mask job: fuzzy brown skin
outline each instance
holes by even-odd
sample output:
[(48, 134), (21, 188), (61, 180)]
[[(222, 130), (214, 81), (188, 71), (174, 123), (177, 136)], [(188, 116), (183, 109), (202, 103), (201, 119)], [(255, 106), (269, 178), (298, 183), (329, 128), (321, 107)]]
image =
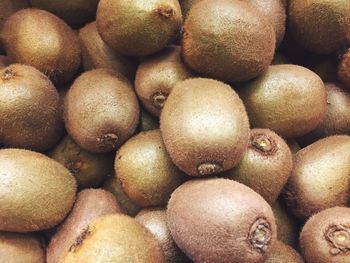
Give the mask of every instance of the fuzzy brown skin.
[(283, 243), (284, 242), (277, 241), (271, 251), (271, 253), (269, 257), (264, 263), (304, 263), (304, 261), (300, 254), (295, 250), (291, 247)]
[(106, 215), (124, 212), (112, 194), (102, 189), (87, 189), (82, 191), (78, 194), (77, 199), (72, 210), (67, 218), (50, 241), (47, 251), (47, 263), (59, 263), (64, 256), (75, 244), (77, 239), (81, 233), (85, 229), (95, 220)]
[(329, 54), (338, 50), (344, 46), (350, 44), (350, 2), (347, 0), (334, 0), (330, 1), (324, 0), (290, 0), (289, 3), (288, 13), (289, 28), (296, 41), (306, 49), (311, 52), (322, 54)]
[(56, 83), (62, 83), (69, 82), (75, 75), (80, 65), (80, 60), (81, 53), (78, 38), (67, 24), (57, 17), (47, 11), (31, 8), (17, 11), (6, 22), (3, 28), (2, 35), (2, 39), (7, 53), (9, 57), (13, 62), (27, 64), (36, 68), (45, 74)]
[(33, 235), (28, 235), (12, 233), (0, 232), (0, 257), (2, 262), (19, 263), (45, 263), (45, 251), (43, 248), (39, 238)]
[(120, 263), (132, 263), (136, 262), (141, 263), (157, 262), (162, 263), (166, 262), (161, 246), (159, 243), (148, 230), (134, 219), (125, 215), (117, 214), (115, 215), (108, 215), (96, 220), (90, 224), (75, 247), (68, 252), (65, 258), (59, 263), (74, 263), (78, 262), (91, 263), (103, 263), (107, 262)]
[(330, 207), (337, 206), (346, 206), (349, 202), (349, 191), (350, 183), (348, 179), (350, 171), (350, 136), (342, 135), (332, 136), (322, 139), (299, 151), (295, 156), (293, 172), (289, 178), (286, 190), (287, 203), (291, 212), (296, 216), (302, 219), (305, 219), (318, 212)]
[(225, 177), (239, 182), (251, 188), (258, 193), (270, 204), (272, 204), (276, 201), (288, 179), (293, 167), (293, 159), (291, 151), (285, 141), (275, 133), (267, 129), (252, 129), (250, 135), (250, 139), (248, 148), (239, 164), (234, 168), (225, 174)]
[(206, 76), (230, 82), (235, 82), (246, 81), (256, 77), (264, 72), (270, 64), (273, 58), (276, 43), (274, 30), (270, 21), (255, 8), (251, 4), (240, 1), (222, 0), (203, 0), (197, 4), (191, 9), (187, 18), (184, 24), (184, 32), (182, 42), (182, 55), (185, 63), (192, 69)]
[(161, 135), (160, 130), (143, 132), (130, 139), (119, 149), (115, 159), (115, 173), (122, 183), (123, 190), (134, 203), (141, 207), (160, 206), (166, 205), (172, 192), (186, 180), (185, 176), (172, 162), (165, 148)]
[(0, 70), (1, 70), (5, 68), (10, 65), (10, 62), (7, 56), (4, 56), (0, 55)]
[(264, 262), (276, 240), (276, 229), (275, 220), (271, 208), (263, 198), (251, 189), (241, 184), (230, 180), (213, 178), (215, 179), (202, 179), (192, 180), (182, 185), (173, 193), (168, 205), (167, 214), (168, 225), (171, 232), (172, 236), (177, 244), (186, 254), (191, 259), (195, 262), (228, 263), (233, 262), (260, 263)]
[(191, 176), (203, 176), (218, 173), (229, 170), (239, 163), (248, 145), (249, 135), (249, 125), (247, 115), (242, 102), (233, 89), (229, 86), (221, 82), (215, 80), (200, 78), (196, 78), (183, 81), (175, 86), (172, 92), (169, 96), (162, 112), (160, 123), (162, 135), (166, 148), (175, 164), (184, 172)]
[(111, 69), (122, 74), (130, 80), (130, 81), (134, 79), (136, 70), (136, 62), (131, 58), (119, 54), (111, 49), (101, 38), (97, 30), (96, 22), (92, 22), (81, 29), (79, 33), (79, 38), (82, 50), (82, 59), (85, 72), (96, 68), (106, 68)]
[(337, 75), (340, 82), (341, 82), (350, 90), (350, 49), (347, 49), (342, 56), (339, 63), (338, 68)]
[(171, 92), (173, 87), (178, 83), (184, 80), (192, 77), (192, 74), (181, 61), (180, 54), (181, 52), (180, 47), (172, 46), (164, 50), (162, 54), (158, 54), (142, 62), (137, 69), (135, 81), (135, 90), (144, 107), (155, 116), (159, 117), (168, 96)]
[(74, 177), (69, 172), (66, 168), (57, 162), (41, 154), (27, 150), (13, 149), (2, 149), (0, 152), (0, 166), (3, 168), (0, 176), (0, 231), (19, 232), (27, 232), (43, 230), (52, 228), (63, 220), (70, 210), (75, 200), (76, 184)]
[(119, 74), (107, 69), (96, 69), (85, 73), (76, 79), (66, 95), (64, 108), (65, 116), (65, 123), (68, 133), (79, 146), (87, 151), (99, 153), (108, 152), (115, 150), (133, 134), (137, 127), (139, 120), (139, 107), (137, 99), (132, 87), (128, 80)]
[(350, 208), (344, 207), (335, 207), (324, 210), (310, 218), (303, 228), (300, 237), (300, 245), (303, 256), (308, 263), (348, 263), (350, 254), (349, 248), (350, 236), (349, 238), (350, 212)]
[(146, 1), (140, 0), (102, 0), (99, 2), (96, 19), (98, 30), (103, 40), (112, 48), (121, 54), (133, 56), (146, 56), (160, 51), (175, 39), (181, 28), (182, 22), (182, 15), (180, 6), (177, 0), (150, 0)]
[(49, 79), (39, 71), (30, 66), (14, 64), (0, 71), (0, 142), (6, 146), (10, 147), (31, 149), (37, 151), (44, 151), (55, 145), (61, 136), (63, 128), (63, 124), (61, 116), (59, 96), (57, 91)]
[(311, 71), (303, 67), (295, 65), (276, 65), (270, 66), (267, 71), (258, 78), (246, 84), (240, 91), (240, 95), (246, 107), (252, 127), (267, 128), (272, 130), (284, 138), (293, 138), (307, 134), (317, 127), (325, 116), (327, 107), (327, 95), (325, 87), (320, 77)]

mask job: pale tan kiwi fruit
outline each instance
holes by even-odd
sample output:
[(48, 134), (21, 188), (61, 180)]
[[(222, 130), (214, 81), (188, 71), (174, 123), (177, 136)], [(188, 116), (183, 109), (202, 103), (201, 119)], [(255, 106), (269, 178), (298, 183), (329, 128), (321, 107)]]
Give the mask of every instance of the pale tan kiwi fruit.
[(268, 258), (264, 263), (304, 263), (304, 261), (302, 257), (296, 250), (280, 241), (277, 241), (273, 247), (270, 255)]
[(215, 80), (202, 78), (195, 78), (186, 80), (177, 84), (173, 89), (166, 102), (161, 115), (160, 123), (162, 135), (166, 149), (173, 161), (182, 171), (191, 176), (202, 176), (214, 174), (226, 171), (237, 165), (243, 156), (248, 145), (249, 135), (249, 125), (248, 118), (243, 103), (234, 90), (229, 86), (221, 82)]
[(337, 71), (337, 74), (339, 81), (343, 83), (348, 90), (350, 90), (350, 69), (349, 71), (350, 65), (350, 49), (347, 49), (342, 55), (340, 59)]
[(0, 70), (4, 69), (5, 68), (10, 65), (10, 62), (7, 56), (0, 55)]
[(38, 153), (26, 150), (16, 149), (2, 149), (0, 152), (0, 165), (2, 169), (0, 176), (0, 231), (17, 232), (27, 232), (43, 230), (51, 228), (55, 226), (63, 220), (70, 210), (75, 200), (76, 183), (74, 178), (65, 167), (50, 158)]
[(115, 150), (133, 134), (137, 127), (139, 120), (139, 107), (137, 99), (131, 84), (126, 78), (111, 70), (105, 69), (96, 69), (86, 72), (77, 78), (69, 90), (65, 98), (64, 114), (66, 127), (69, 134), (78, 145), (85, 150), (97, 153), (108, 152)]

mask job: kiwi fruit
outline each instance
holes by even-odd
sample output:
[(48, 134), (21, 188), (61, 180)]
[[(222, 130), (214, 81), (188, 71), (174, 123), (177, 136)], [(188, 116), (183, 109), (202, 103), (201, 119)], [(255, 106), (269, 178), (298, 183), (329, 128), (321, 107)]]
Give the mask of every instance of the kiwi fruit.
[(84, 27), (79, 31), (79, 38), (81, 46), (82, 52), (82, 58), (84, 70), (87, 71), (98, 68), (108, 68), (113, 70), (122, 74), (126, 77), (131, 81), (135, 78), (136, 66), (136, 61), (129, 57), (120, 54), (111, 49), (101, 38), (97, 30), (96, 22), (92, 22)]
[(350, 48), (346, 50), (345, 51), (340, 57), (339, 66), (338, 64), (337, 71), (337, 76), (339, 80), (339, 81), (343, 83), (347, 89), (350, 89), (350, 69), (349, 71), (350, 65)]
[(172, 89), (176, 84), (184, 80), (192, 77), (192, 74), (181, 61), (180, 54), (181, 52), (180, 47), (172, 46), (164, 50), (162, 54), (158, 54), (142, 62), (137, 69), (135, 81), (135, 90), (141, 102), (146, 109), (155, 116), (159, 117), (166, 100)]
[(131, 84), (126, 78), (109, 69), (96, 69), (84, 73), (76, 79), (66, 95), (64, 108), (66, 129), (74, 141), (82, 148), (88, 151), (98, 153), (109, 152), (115, 150), (133, 134), (137, 127), (139, 120), (139, 107), (137, 99)]
[(157, 262), (165, 263), (165, 257), (160, 244), (148, 230), (134, 219), (128, 216), (120, 214), (113, 215), (107, 215), (94, 221), (82, 231), (62, 261), (62, 263), (74, 263), (78, 262), (91, 263), (95, 263), (97, 258), (99, 262), (128, 263), (136, 262), (141, 263)]
[(140, 111), (140, 119), (139, 130), (142, 131), (148, 131), (152, 130), (159, 129), (160, 124), (158, 119), (150, 114), (145, 109), (141, 108)]
[(216, 80), (201, 78), (192, 78), (179, 83), (174, 87), (167, 100), (161, 114), (160, 123), (161, 131), (165, 146), (173, 161), (182, 171), (191, 176), (202, 176), (214, 174), (226, 171), (237, 165), (243, 156), (248, 145), (249, 137), (249, 121), (243, 103), (236, 93), (230, 86)]
[(106, 215), (118, 213), (123, 213), (123, 211), (112, 194), (102, 189), (87, 189), (80, 192), (77, 196), (76, 201), (72, 210), (67, 218), (52, 238), (47, 249), (47, 263), (59, 263), (61, 258), (76, 244), (76, 240), (85, 229), (95, 220)]
[(0, 165), (2, 169), (0, 176), (0, 231), (17, 232), (27, 232), (43, 230), (54, 227), (63, 220), (70, 210), (75, 200), (76, 183), (74, 178), (64, 166), (42, 154), (26, 150), (16, 149), (0, 149)]
[(102, 38), (111, 48), (124, 55), (137, 56), (146, 56), (160, 51), (175, 39), (180, 31), (182, 23), (182, 17), (181, 8), (177, 0), (150, 0), (146, 1), (140, 0), (129, 1), (121, 0), (101, 0), (98, 5), (96, 22), (98, 30)]
[(270, 204), (272, 204), (276, 201), (288, 179), (293, 167), (293, 159), (291, 151), (285, 141), (275, 133), (267, 129), (252, 129), (250, 133), (250, 138), (248, 148), (239, 164), (234, 168), (225, 174), (225, 177), (239, 182), (249, 187), (258, 193)]
[(276, 228), (274, 216), (271, 208), (265, 200), (258, 194), (249, 188), (237, 182), (226, 179), (210, 178), (212, 179), (202, 179), (192, 180), (187, 182), (174, 191), (168, 204), (167, 213), (167, 222), (172, 236), (176, 243), (187, 256), (195, 262), (230, 262), (263, 263), (267, 257), (276, 240)]
[(160, 130), (152, 130), (154, 131), (142, 132), (127, 141), (118, 151), (115, 160), (115, 171), (116, 175), (121, 181), (123, 189), (130, 199), (136, 204), (141, 207), (160, 206), (165, 205), (169, 199), (172, 192), (185, 181), (186, 177), (172, 162), (165, 148), (161, 135)]
[(180, 263), (191, 262), (177, 246), (173, 240), (170, 233), (169, 229), (167, 225), (166, 209), (162, 208), (150, 208), (148, 209), (144, 209), (139, 212), (135, 218), (139, 222), (147, 228), (154, 236), (158, 240), (162, 247), (166, 258), (166, 262), (173, 263)]
[(0, 70), (1, 70), (9, 66), (10, 64), (10, 62), (7, 56), (0, 55)]
[(7, 147), (21, 148), (25, 148), (37, 151), (44, 151), (54, 146), (61, 137), (63, 127), (63, 123), (61, 119), (59, 95), (57, 91), (49, 79), (39, 71), (30, 66), (18, 64), (12, 64), (12, 65), (0, 71), (0, 142)]
[(1, 262), (20, 263), (45, 263), (45, 251), (43, 247), (40, 239), (38, 236), (25, 234), (13, 233), (0, 232), (0, 254)]
[(107, 175), (113, 171), (113, 164), (114, 156), (111, 154), (94, 154), (86, 151), (82, 149), (74, 142), (70, 136), (66, 136), (53, 150), (50, 154), (50, 157), (61, 163), (63, 165), (69, 170), (76, 179), (78, 184), (79, 188), (97, 187), (103, 182)]
[(327, 82), (336, 82), (337, 80), (337, 66), (338, 62), (335, 55), (312, 55), (314, 54), (307, 56), (304, 63), (307, 68), (319, 75), (322, 80), (326, 83)]
[(350, 136), (344, 135), (334, 135), (318, 141), (299, 151), (295, 156), (293, 170), (289, 178), (285, 192), (285, 197), (290, 211), (296, 216), (301, 219), (305, 219), (316, 213), (328, 208), (336, 206), (346, 206), (349, 202), (349, 190), (350, 184), (348, 179), (350, 171)]
[(263, 263), (304, 263), (304, 261), (300, 254), (295, 250), (291, 247), (283, 243), (284, 242), (277, 241), (273, 247), (270, 255), (266, 261)]
[(346, 207), (334, 207), (322, 211), (311, 217), (303, 227), (300, 237), (300, 246), (303, 255), (307, 263), (332, 263), (349, 262), (349, 253), (350, 231), (349, 227), (350, 223), (350, 208)]
[(6, 22), (2, 31), (2, 38), (6, 52), (10, 60), (16, 63), (21, 63), (33, 66), (48, 76), (53, 82), (58, 83), (68, 82), (74, 78), (80, 65), (80, 58), (81, 54), (79, 42), (77, 37), (69, 26), (56, 16), (46, 11), (32, 8), (28, 8), (19, 11), (13, 14)]
[(306, 68), (295, 65), (272, 65), (264, 74), (248, 83), (247, 83), (240, 89), (239, 93), (246, 107), (252, 127), (267, 128), (272, 130), (284, 138), (295, 138), (307, 134), (316, 128), (321, 122), (326, 115), (327, 103), (327, 96), (325, 86), (319, 76)]
[(196, 4), (192, 7), (184, 24), (182, 43), (182, 56), (185, 62), (190, 68), (199, 73), (212, 78), (230, 82), (238, 82), (250, 80), (260, 75), (268, 68), (273, 58), (275, 49), (276, 39), (273, 27), (269, 20), (252, 5), (243, 1), (221, 0), (203, 0)]

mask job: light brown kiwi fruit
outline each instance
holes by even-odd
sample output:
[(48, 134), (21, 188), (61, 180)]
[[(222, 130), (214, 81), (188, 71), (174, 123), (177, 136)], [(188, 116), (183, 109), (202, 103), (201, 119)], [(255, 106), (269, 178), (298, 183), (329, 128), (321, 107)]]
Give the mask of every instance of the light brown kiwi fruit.
[(98, 6), (96, 19), (98, 30), (103, 40), (112, 48), (121, 54), (133, 56), (143, 56), (152, 54), (160, 51), (175, 39), (180, 31), (182, 23), (182, 17), (181, 8), (177, 0), (150, 0), (146, 1), (140, 0), (129, 1), (121, 0), (101, 0)]
[(80, 60), (81, 53), (78, 38), (67, 24), (54, 15), (46, 11), (32, 8), (21, 10), (12, 15), (6, 22), (3, 28), (2, 34), (2, 38), (7, 54), (12, 61), (18, 63), (22, 63), (30, 65), (36, 68), (45, 74), (56, 83), (61, 83), (68, 82), (74, 78), (80, 65)]
[(68, 133), (79, 146), (88, 151), (99, 153), (112, 151), (116, 149), (132, 135), (136, 129), (139, 121), (139, 107), (137, 99), (131, 84), (126, 78), (111, 70), (105, 69), (97, 69), (86, 72), (77, 78), (69, 90), (65, 98), (65, 123)]
[(135, 90), (141, 102), (146, 109), (155, 116), (159, 117), (168, 96), (171, 92), (173, 87), (178, 83), (184, 80), (192, 77), (192, 74), (181, 61), (180, 54), (181, 52), (180, 47), (174, 46), (170, 46), (161, 53), (149, 58), (141, 63), (137, 69), (135, 81)]
[(91, 263), (101, 262), (126, 263), (134, 263), (132, 262), (145, 263), (154, 262), (165, 263), (165, 257), (160, 244), (147, 229), (134, 219), (128, 216), (119, 214), (107, 215), (91, 223), (81, 234), (77, 239), (75, 243), (61, 262), (64, 263), (74, 263), (78, 262)]
[(108, 68), (121, 73), (131, 81), (134, 79), (136, 70), (136, 61), (129, 57), (120, 54), (112, 50), (101, 38), (97, 30), (96, 22), (92, 22), (84, 27), (79, 31), (79, 38), (81, 46), (82, 52), (82, 58), (84, 70), (87, 71), (97, 68)]
[(340, 58), (339, 65), (338, 64), (337, 74), (339, 81), (343, 83), (348, 90), (350, 90), (350, 69), (349, 71), (350, 65), (350, 49), (347, 49), (342, 55)]
[(304, 226), (300, 236), (300, 246), (303, 255), (307, 263), (338, 263), (342, 262), (347, 263), (349, 261), (350, 223), (350, 208), (346, 207), (334, 207), (322, 211), (310, 218)]
[(274, 30), (269, 20), (252, 5), (243, 1), (221, 0), (203, 0), (192, 7), (184, 24), (184, 31), (182, 41), (182, 56), (186, 64), (192, 69), (205, 76), (230, 82), (235, 82), (246, 81), (256, 77), (264, 72), (270, 64), (274, 55), (276, 40)]
[(0, 55), (0, 70), (4, 69), (5, 68), (10, 65), (10, 62), (7, 56)]
[(153, 116), (149, 113), (144, 108), (140, 108), (140, 118), (139, 131), (148, 131), (152, 130), (159, 129), (160, 124), (159, 123), (159, 119)]
[(77, 196), (77, 198), (73, 208), (69, 215), (52, 238), (47, 249), (47, 263), (59, 263), (66, 253), (68, 253), (76, 244), (76, 240), (85, 229), (95, 220), (106, 215), (124, 212), (112, 194), (102, 189), (87, 189), (80, 192)]
[(187, 256), (195, 262), (209, 262), (213, 263), (230, 262), (263, 263), (267, 257), (276, 240), (276, 229), (275, 220), (271, 208), (265, 200), (258, 194), (251, 189), (237, 182), (230, 180), (213, 178), (211, 179), (199, 179), (189, 181), (182, 185), (173, 193), (168, 205), (167, 212), (167, 222), (172, 236), (176, 243)]
[(291, 151), (285, 141), (275, 133), (267, 129), (252, 129), (250, 133), (250, 138), (248, 148), (239, 164), (236, 167), (224, 174), (225, 178), (231, 179), (239, 182), (249, 187), (258, 193), (270, 204), (272, 204), (276, 201), (288, 179), (293, 167), (293, 159)]
[(350, 136), (342, 135), (335, 135), (320, 140), (299, 151), (295, 156), (293, 172), (289, 178), (286, 190), (286, 200), (290, 211), (299, 218), (305, 219), (316, 213), (328, 208), (335, 206), (346, 206), (349, 202), (349, 191), (350, 183), (348, 178), (350, 171)]
[(272, 65), (264, 74), (252, 81), (246, 84), (240, 89), (239, 93), (246, 107), (252, 127), (265, 128), (271, 129), (284, 138), (295, 138), (307, 134), (316, 128), (321, 122), (326, 115), (327, 103), (327, 96), (324, 84), (318, 75), (303, 67), (295, 65)]
[(300, 254), (295, 250), (291, 247), (283, 243), (284, 242), (277, 241), (273, 247), (271, 251), (271, 253), (268, 258), (264, 263), (304, 263), (304, 261)]
[(166, 205), (172, 192), (186, 180), (185, 176), (172, 162), (165, 148), (161, 135), (160, 130), (143, 132), (128, 140), (118, 151), (115, 160), (115, 170), (116, 176), (120, 179), (124, 191), (132, 201), (140, 207), (161, 206)]
[(50, 158), (38, 153), (26, 150), (14, 149), (2, 149), (0, 152), (0, 165), (2, 169), (0, 176), (0, 231), (17, 232), (28, 232), (48, 229), (53, 227), (63, 220), (70, 210), (75, 200), (76, 183), (74, 178), (65, 167)]
[(248, 118), (243, 103), (234, 90), (229, 86), (221, 82), (215, 80), (202, 78), (194, 78), (178, 83), (173, 89), (167, 100), (162, 112), (160, 121), (161, 125), (161, 131), (165, 146), (175, 164), (183, 171), (191, 176), (202, 176), (209, 175), (226, 171), (237, 165), (243, 156), (248, 144), (249, 136), (249, 125)]
[(337, 57), (332, 54), (333, 55), (313, 55), (313, 54), (306, 57), (304, 62), (305, 66), (315, 73), (320, 76), (320, 77), (325, 83), (328, 82), (337, 82), (337, 66), (338, 62), (336, 58)]
[(54, 146), (61, 137), (63, 127), (63, 123), (61, 117), (59, 96), (57, 91), (49, 79), (39, 71), (30, 66), (18, 64), (14, 64), (0, 71), (0, 142), (8, 147), (26, 148), (38, 151), (44, 151)]

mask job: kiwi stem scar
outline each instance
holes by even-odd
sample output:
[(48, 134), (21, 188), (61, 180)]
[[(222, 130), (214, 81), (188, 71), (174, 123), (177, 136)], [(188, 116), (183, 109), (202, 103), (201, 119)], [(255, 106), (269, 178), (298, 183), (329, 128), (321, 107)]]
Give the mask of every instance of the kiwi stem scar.
[(5, 68), (1, 77), (3, 80), (8, 80), (10, 79), (15, 75), (11, 68), (6, 68), (6, 70)]
[(223, 169), (221, 165), (216, 163), (201, 163), (197, 168), (198, 173), (202, 176), (207, 175), (218, 173), (223, 171)]
[(119, 139), (117, 135), (113, 133), (110, 133), (103, 135), (99, 138), (98, 137), (97, 142), (98, 146), (102, 148), (106, 147), (110, 147), (114, 149), (117, 147), (118, 143), (118, 139)]
[(253, 135), (251, 138), (251, 146), (263, 153), (273, 153), (276, 149), (276, 143), (270, 138), (264, 134), (260, 134), (256, 135)]
[(159, 109), (161, 109), (163, 108), (168, 96), (168, 94), (166, 94), (160, 91), (159, 91), (155, 93), (154, 93), (152, 97), (152, 102), (153, 106), (154, 106)]
[(253, 223), (253, 224), (250, 230), (248, 238), (249, 241), (254, 248), (259, 250), (261, 253), (265, 253), (267, 250), (268, 244), (270, 243), (272, 236), (270, 225), (267, 221), (266, 219), (260, 218)]
[(336, 225), (331, 227), (326, 231), (325, 236), (326, 239), (332, 246), (329, 253), (335, 256), (343, 252), (344, 253), (349, 251), (350, 249), (350, 227), (348, 226), (340, 225)]

